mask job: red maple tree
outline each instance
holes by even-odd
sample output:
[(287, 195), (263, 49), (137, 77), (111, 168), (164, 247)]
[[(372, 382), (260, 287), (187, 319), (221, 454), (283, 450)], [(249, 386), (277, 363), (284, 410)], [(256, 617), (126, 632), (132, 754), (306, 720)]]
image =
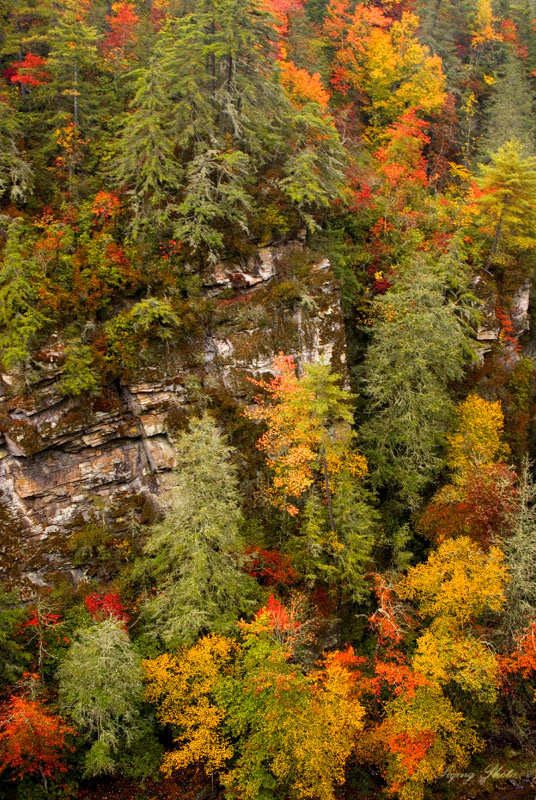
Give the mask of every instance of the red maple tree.
[(0, 772), (8, 769), (13, 770), (15, 780), (27, 775), (40, 774), (46, 788), (48, 778), (60, 772), (66, 772), (67, 768), (62, 760), (64, 753), (71, 748), (66, 741), (68, 735), (74, 734), (74, 729), (65, 723), (61, 717), (48, 711), (40, 700), (22, 696), (12, 695), (0, 710)]

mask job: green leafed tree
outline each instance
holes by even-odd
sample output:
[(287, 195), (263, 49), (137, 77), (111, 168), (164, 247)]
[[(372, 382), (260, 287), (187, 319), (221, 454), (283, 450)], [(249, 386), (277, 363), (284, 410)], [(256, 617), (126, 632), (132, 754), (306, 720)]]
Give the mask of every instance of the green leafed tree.
[(344, 155), (339, 137), (328, 114), (313, 102), (298, 108), (284, 91), (276, 64), (277, 38), (271, 15), (254, 0), (205, 0), (194, 5), (186, 3), (179, 13), (171, 14), (157, 37), (152, 62), (138, 73), (138, 90), (118, 144), (113, 177), (128, 190), (138, 224), (172, 220), (174, 237), (183, 241), (191, 251), (214, 261), (228, 240), (229, 234), (248, 236), (252, 216), (263, 201), (251, 191), (255, 183), (263, 182), (263, 194), (270, 195), (269, 202), (282, 198), (297, 218), (314, 226), (313, 214), (322, 210), (342, 192)]
[(25, 364), (28, 358), (37, 333), (47, 321), (37, 308), (36, 281), (38, 274), (38, 266), (30, 251), (32, 246), (27, 236), (27, 229), (21, 218), (16, 218), (9, 225), (4, 250), (0, 264), (0, 347), (3, 366), (8, 369)]
[(374, 300), (376, 321), (364, 366), (364, 387), (368, 400), (368, 418), (360, 428), (360, 438), (371, 469), (373, 484), (387, 488), (411, 506), (417, 505), (423, 491), (437, 475), (444, 462), (444, 437), (452, 419), (453, 407), (449, 393), (449, 383), (461, 379), (470, 350), (470, 341), (466, 324), (462, 321), (456, 299), (448, 294), (447, 276), (439, 268), (419, 262), (403, 270), (390, 290)]
[(475, 180), (481, 192), (478, 201), (481, 216), (480, 220), (491, 241), (487, 261), (485, 266), (488, 270), (492, 267), (504, 267), (509, 254), (514, 254), (517, 261), (524, 254), (532, 254), (536, 248), (536, 156), (527, 156), (524, 152), (522, 144), (516, 139), (511, 139), (492, 154), (490, 164), (480, 165), (480, 174)]
[(536, 572), (536, 543), (535, 539), (536, 523), (536, 488), (529, 463), (526, 459), (522, 465), (518, 487), (518, 508), (513, 516), (510, 533), (500, 544), (506, 556), (509, 572), (509, 580), (505, 586), (506, 605), (501, 615), (498, 631), (500, 638), (511, 648), (516, 639), (536, 616), (536, 587), (534, 579)]
[(238, 532), (241, 519), (240, 500), (235, 468), (231, 461), (231, 449), (222, 438), (216, 424), (209, 416), (192, 421), (190, 431), (182, 434), (177, 441), (176, 486), (172, 492), (170, 507), (166, 519), (155, 527), (146, 545), (147, 569), (156, 578), (157, 594), (146, 601), (144, 611), (148, 627), (170, 647), (194, 641), (201, 634), (209, 631), (222, 632), (232, 629), (239, 614), (251, 610), (255, 585), (254, 581), (242, 571), (242, 544)]
[(95, 82), (91, 78), (91, 74), (95, 67), (97, 48), (97, 30), (89, 24), (87, 19), (88, 7), (82, 0), (64, 0), (59, 9), (49, 33), (50, 52), (47, 67), (52, 77), (47, 90), (54, 98), (58, 113), (57, 119), (59, 123), (72, 122), (77, 128), (81, 127), (87, 134), (90, 117), (95, 108)]
[(374, 508), (370, 494), (348, 473), (342, 473), (337, 477), (336, 490), (332, 499), (333, 517), (336, 533), (331, 532), (327, 508), (316, 489), (310, 492), (304, 507), (300, 532), (289, 539), (286, 549), (305, 584), (311, 587), (319, 585), (338, 587), (342, 598), (357, 602), (361, 601), (368, 591), (365, 576), (371, 557), (372, 548), (379, 534), (379, 516)]
[(133, 748), (150, 733), (150, 726), (140, 713), (143, 694), (141, 660), (122, 624), (112, 618), (107, 618), (89, 628), (80, 630), (75, 641), (70, 648), (58, 671), (60, 705), (70, 716), (90, 746), (85, 758), (85, 775), (90, 776), (113, 773), (118, 769), (121, 755)]
[(486, 116), (483, 135), (480, 142), (479, 149), (481, 156), (486, 157), (490, 152), (495, 152), (512, 138), (513, 132), (527, 155), (534, 152), (535, 139), (534, 132), (535, 122), (533, 94), (529, 81), (525, 72), (525, 66), (512, 52), (508, 52), (504, 63), (500, 69), (499, 76), (493, 88), (493, 93)]
[(20, 146), (20, 140), (22, 129), (20, 116), (5, 98), (0, 97), (0, 197), (7, 194), (13, 202), (21, 203), (25, 201), (32, 190), (33, 182), (32, 169), (21, 153)]
[(123, 132), (118, 156), (112, 168), (112, 179), (125, 186), (132, 203), (134, 228), (136, 233), (149, 222), (163, 223), (168, 217), (175, 198), (181, 186), (181, 169), (175, 157), (174, 139), (169, 128), (171, 112), (171, 100), (166, 91), (166, 80), (159, 57), (153, 56), (148, 66), (134, 72), (133, 77), (136, 81), (136, 92), (132, 101)]
[(20, 604), (20, 600), (15, 594), (11, 594), (4, 588), (0, 586), (0, 686), (3, 690), (8, 684), (13, 684), (20, 677), (23, 667), (28, 663), (29, 654), (25, 653), (21, 645), (15, 638), (17, 626), (23, 621), (24, 611)]

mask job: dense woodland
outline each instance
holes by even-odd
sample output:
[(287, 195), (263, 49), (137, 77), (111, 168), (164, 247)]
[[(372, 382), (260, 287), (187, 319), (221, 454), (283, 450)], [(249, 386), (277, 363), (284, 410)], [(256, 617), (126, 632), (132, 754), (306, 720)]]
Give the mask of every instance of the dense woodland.
[[(166, 513), (151, 525), (132, 514), (118, 544), (99, 516), (71, 539), (73, 563), (93, 569), (78, 584), (59, 579), (50, 586), (10, 585), (0, 595), (0, 795), (25, 800), (78, 797), (113, 780), (118, 798), (218, 796), (238, 800), (314, 800), (390, 796), (404, 800), (455, 796), (468, 788), (448, 775), (483, 771), (489, 760), (534, 773), (536, 740), (536, 484), (533, 476), (534, 342), (529, 331), (520, 336), (512, 316), (516, 291), (531, 284), (536, 268), (536, 3), (532, 0), (69, 0), (0, 0), (0, 344), (2, 368), (22, 396), (32, 382), (32, 356), (59, 330), (65, 345), (61, 390), (65, 396), (97, 397), (110, 382), (129, 380), (151, 353), (151, 342), (189, 341), (214, 313), (214, 302), (203, 293), (201, 275), (223, 259), (244, 262), (262, 245), (306, 237), (308, 249), (330, 259), (341, 288), (348, 346), (348, 370), (344, 375), (284, 352), (250, 385), (250, 397), (225, 408), (198, 386), (195, 413), (174, 432), (178, 460), (173, 488), (163, 500)], [(485, 348), (476, 338), (491, 314), (500, 330)], [(285, 298), (303, 298), (298, 267), (284, 286)]]

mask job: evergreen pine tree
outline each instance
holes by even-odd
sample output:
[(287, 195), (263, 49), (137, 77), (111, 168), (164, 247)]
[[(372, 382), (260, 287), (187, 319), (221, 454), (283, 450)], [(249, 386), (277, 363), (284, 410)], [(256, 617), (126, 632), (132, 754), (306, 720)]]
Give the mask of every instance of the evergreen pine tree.
[[(193, 8), (187, 3), (179, 16), (170, 16), (156, 39), (153, 63), (140, 74), (133, 131), (128, 120), (120, 140), (115, 172), (115, 180), (130, 187), (133, 208), (147, 220), (164, 221), (173, 213), (175, 238), (184, 242), (190, 250), (214, 261), (232, 232), (248, 236), (251, 215), (256, 210), (250, 187), (271, 169), (270, 183), (277, 187), (289, 205), (298, 210), (303, 219), (313, 226), (312, 213), (326, 207), (341, 192), (343, 152), (337, 133), (329, 116), (314, 102), (297, 109), (282, 87), (275, 61), (277, 38), (270, 15), (253, 0), (204, 0)], [(142, 165), (153, 178), (138, 185), (135, 179), (136, 165)], [(149, 170), (145, 143), (158, 142)], [(150, 93), (140, 87), (151, 86)]]
[(148, 599), (145, 605), (145, 614), (149, 628), (159, 635), (168, 647), (193, 641), (201, 634), (208, 631), (222, 632), (232, 629), (239, 614), (250, 609), (255, 585), (251, 578), (241, 571), (241, 543), (239, 535), (241, 516), (235, 468), (230, 461), (231, 449), (222, 439), (217, 427), (209, 416), (192, 422), (190, 431), (181, 435), (177, 442), (177, 484), (172, 494), (171, 505), (166, 519), (155, 527), (146, 546), (146, 553), (149, 558), (147, 568), (155, 577), (158, 591), (155, 597)]
[(71, 122), (87, 134), (89, 130), (91, 116), (94, 111), (94, 77), (97, 49), (97, 30), (87, 23), (87, 4), (82, 0), (64, 0), (49, 34), (50, 51), (47, 66), (52, 78), (47, 88), (54, 101), (56, 109), (56, 124), (64, 124)]
[(480, 165), (480, 175), (475, 179), (481, 191), (478, 203), (483, 218), (489, 228), (492, 240), (486, 265), (486, 270), (496, 263), (500, 265), (502, 261), (502, 251), (513, 252), (516, 259), (525, 252), (536, 250), (536, 156), (526, 156), (519, 141), (512, 138), (491, 155), (490, 164)]
[(5, 368), (9, 369), (26, 361), (30, 353), (36, 334), (46, 321), (45, 317), (38, 309), (35, 283), (38, 270), (36, 262), (30, 253), (30, 245), (24, 241), (25, 225), (19, 217), (10, 222), (0, 268), (0, 349), (2, 353), (2, 362)]
[(506, 557), (509, 569), (509, 580), (505, 585), (506, 605), (501, 615), (498, 631), (499, 637), (510, 650), (514, 645), (516, 639), (536, 617), (536, 541), (535, 537), (536, 525), (536, 488), (528, 461), (526, 458), (522, 465), (518, 487), (518, 510), (513, 516), (510, 535), (504, 539), (501, 545)]
[(181, 170), (176, 158), (173, 138), (170, 131), (171, 101), (165, 90), (166, 83), (161, 63), (157, 56), (153, 56), (147, 68), (141, 68), (133, 73), (136, 83), (136, 93), (130, 105), (132, 113), (128, 114), (120, 142), (118, 156), (112, 168), (113, 181), (124, 185), (131, 200), (135, 233), (149, 223), (162, 224), (167, 218), (174, 199), (178, 194), (181, 184)]
[(68, 191), (72, 194), (79, 186), (74, 180), (87, 156), (87, 147), (97, 132), (96, 124), (98, 109), (97, 102), (104, 104), (104, 82), (98, 72), (97, 46), (98, 36), (97, 29), (88, 23), (90, 4), (85, 0), (64, 0), (60, 7), (55, 9), (48, 35), (49, 53), (46, 67), (51, 79), (39, 91), (46, 104), (41, 115), (49, 141), (44, 153), (54, 157), (54, 165), (67, 181)]
[(484, 127), (484, 132), (479, 145), (480, 157), (485, 157), (496, 151), (512, 138), (513, 132), (527, 155), (531, 155), (534, 151), (535, 141), (534, 131), (535, 121), (532, 92), (524, 67), (520, 60), (516, 58), (513, 52), (509, 50), (503, 65), (500, 69), (500, 76), (495, 85), (491, 101), (486, 116)]
[[(329, 473), (327, 459), (328, 451), (334, 449), (344, 449), (352, 436), (349, 427), (353, 420), (353, 412), (350, 405), (353, 396), (339, 386), (340, 376), (331, 373), (329, 365), (312, 363), (307, 365), (305, 375), (301, 382), (302, 394), (296, 396), (296, 402), (300, 403), (306, 397), (306, 404), (302, 410), (303, 418), (319, 435), (319, 453), (331, 531), (335, 532)], [(334, 435), (333, 426), (337, 426), (339, 435)]]
[(19, 146), (22, 130), (22, 121), (19, 114), (5, 98), (0, 97), (0, 198), (8, 193), (10, 198), (13, 202), (20, 203), (25, 201), (32, 190), (33, 182), (32, 169), (21, 153)]
[(449, 383), (462, 378), (469, 349), (469, 341), (465, 325), (461, 320), (455, 300), (447, 296), (448, 278), (440, 268), (417, 263), (401, 272), (391, 290), (375, 299), (377, 320), (364, 365), (364, 387), (369, 400), (368, 419), (362, 426), (359, 433), (364, 452), (369, 462), (374, 486), (385, 486), (413, 508), (417, 505), (423, 491), (439, 472), (443, 463), (444, 437), (452, 418), (453, 408), (448, 389)]
[(85, 776), (93, 776), (116, 772), (120, 752), (133, 747), (148, 734), (150, 727), (147, 720), (141, 717), (140, 711), (143, 695), (141, 660), (121, 623), (110, 617), (88, 628), (79, 631), (58, 671), (60, 706), (67, 711), (82, 734), (91, 745), (85, 757)]
[(348, 473), (338, 477), (336, 489), (332, 499), (335, 533), (331, 531), (327, 509), (319, 493), (314, 489), (309, 493), (302, 515), (302, 523), (298, 534), (291, 536), (286, 547), (301, 578), (308, 587), (322, 585), (338, 589), (342, 597), (355, 602), (361, 601), (366, 592), (365, 575), (375, 537), (379, 530), (379, 518), (366, 491)]

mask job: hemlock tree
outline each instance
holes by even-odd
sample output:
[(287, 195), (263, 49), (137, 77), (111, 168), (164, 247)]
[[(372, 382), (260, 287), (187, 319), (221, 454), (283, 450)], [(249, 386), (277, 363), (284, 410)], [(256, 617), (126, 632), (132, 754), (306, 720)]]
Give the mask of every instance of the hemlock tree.
[(131, 104), (132, 113), (128, 114), (117, 159), (112, 168), (112, 178), (127, 186), (133, 210), (133, 226), (136, 233), (149, 222), (164, 223), (168, 216), (173, 202), (173, 195), (178, 193), (181, 181), (181, 171), (174, 154), (173, 138), (169, 129), (171, 102), (165, 90), (166, 81), (159, 58), (153, 56), (147, 68), (140, 69), (133, 73), (136, 80), (136, 92)]
[(479, 149), (481, 156), (486, 156), (511, 140), (513, 132), (527, 155), (533, 154), (535, 142), (534, 131), (535, 124), (534, 107), (532, 92), (525, 70), (525, 66), (512, 52), (508, 52), (504, 63), (500, 69), (501, 75), (494, 86), (491, 101), (486, 116), (485, 131), (480, 142)]
[[(282, 197), (311, 228), (314, 224), (312, 215), (340, 195), (344, 183), (342, 146), (330, 115), (316, 103), (294, 104), (282, 86), (276, 63), (277, 37), (272, 17), (253, 0), (205, 0), (194, 5), (186, 3), (180, 16), (170, 16), (157, 36), (152, 63), (138, 74), (138, 91), (119, 141), (113, 177), (130, 192), (132, 208), (146, 222), (163, 222), (172, 213), (174, 238), (183, 241), (192, 250), (214, 261), (230, 228), (246, 236), (256, 205), (251, 187), (270, 171), (266, 192)], [(158, 143), (155, 156), (148, 157), (151, 141)], [(140, 184), (137, 170), (146, 178)]]
[(56, 120), (61, 124), (72, 122), (76, 128), (81, 127), (87, 134), (89, 120), (94, 104), (95, 87), (89, 73), (95, 68), (98, 34), (96, 28), (89, 25), (87, 19), (89, 6), (82, 0), (64, 0), (49, 35), (50, 51), (47, 68), (51, 75), (51, 80), (47, 87), (47, 92), (51, 94), (58, 109)]
[(518, 487), (518, 510), (514, 514), (509, 534), (500, 544), (505, 554), (509, 570), (509, 579), (505, 587), (506, 604), (500, 618), (498, 634), (508, 648), (512, 648), (516, 639), (536, 616), (536, 488), (531, 472), (529, 463), (526, 458), (522, 465)]
[[(342, 389), (339, 384), (341, 375), (331, 374), (329, 365), (312, 363), (307, 365), (303, 379), (300, 381), (301, 395), (297, 394), (294, 399), (297, 425), (300, 426), (300, 416), (307, 420), (307, 424), (317, 435), (317, 445), (323, 476), (331, 530), (335, 531), (327, 458), (330, 448), (343, 453), (351, 437), (349, 426), (353, 421), (353, 411), (351, 407), (352, 395)], [(334, 438), (332, 431), (334, 426), (342, 427), (344, 433)], [(302, 401), (306, 401), (302, 407)]]
[(11, 105), (5, 97), (0, 97), (0, 198), (7, 193), (13, 202), (24, 202), (32, 190), (33, 182), (33, 176), (31, 167), (23, 158), (17, 143), (21, 135), (22, 129), (20, 115)]
[(36, 334), (47, 320), (37, 309), (36, 279), (38, 274), (38, 266), (31, 252), (32, 243), (25, 241), (26, 228), (21, 218), (16, 218), (9, 225), (2, 259), (0, 263), (0, 339), (1, 361), (6, 369), (25, 363), (28, 358)]
[(492, 240), (485, 268), (489, 269), (492, 265), (501, 266), (503, 262), (503, 254), (501, 250), (515, 253), (515, 258), (519, 259), (519, 253), (536, 251), (536, 156), (526, 156), (519, 141), (512, 138), (491, 155), (491, 162), (486, 165), (480, 165), (480, 175), (475, 179), (481, 193), (477, 200), (481, 215), (480, 219)]
[(232, 450), (222, 438), (216, 424), (209, 416), (192, 421), (190, 431), (182, 434), (177, 441), (177, 485), (173, 491), (170, 509), (165, 521), (155, 527), (145, 548), (148, 559), (147, 569), (155, 576), (158, 590), (156, 596), (145, 601), (144, 611), (148, 626), (170, 647), (192, 642), (201, 634), (210, 631), (223, 632), (232, 630), (239, 614), (253, 609), (256, 583), (240, 570), (242, 543), (238, 533), (241, 515), (235, 467), (230, 460)]
[[(157, 221), (162, 207), (179, 206), (174, 237), (184, 241), (194, 250), (201, 247), (211, 256), (222, 244), (222, 229), (230, 222), (245, 231), (249, 203), (245, 189), (261, 160), (279, 148), (284, 141), (274, 128), (273, 115), (283, 97), (274, 80), (272, 64), (274, 31), (268, 13), (258, 10), (252, 0), (203, 0), (202, 4), (186, 4), (181, 16), (169, 17), (158, 36), (151, 65), (139, 73), (138, 93), (133, 102), (135, 127), (131, 128), (128, 118), (120, 141), (115, 175), (120, 182), (128, 184), (134, 211), (154, 219), (150, 212), (155, 208)], [(155, 157), (147, 158), (150, 141), (164, 142), (169, 141), (167, 147), (159, 146)], [(145, 174), (152, 170), (152, 178), (140, 187), (136, 173), (137, 165)], [(175, 179), (180, 173), (185, 162), (188, 166), (178, 187)]]
[(132, 749), (148, 732), (149, 724), (140, 715), (143, 691), (141, 660), (121, 623), (109, 617), (87, 629), (79, 631), (58, 671), (60, 705), (70, 716), (82, 734), (91, 745), (85, 760), (85, 775), (90, 776), (115, 772), (118, 768), (118, 760), (122, 751)]
[(371, 551), (379, 532), (379, 516), (372, 503), (372, 498), (349, 472), (337, 475), (336, 489), (332, 499), (335, 532), (331, 531), (327, 509), (318, 491), (314, 488), (309, 494), (303, 512), (303, 519), (299, 533), (289, 538), (286, 550), (291, 556), (293, 564), (308, 587), (319, 585), (337, 586), (343, 598), (356, 602), (361, 602), (369, 590), (365, 580), (365, 574), (371, 559)]
[(373, 485), (388, 487), (398, 493), (402, 501), (415, 508), (423, 491), (436, 476), (444, 463), (444, 437), (453, 416), (453, 407), (448, 390), (449, 383), (463, 378), (465, 363), (471, 352), (467, 328), (460, 318), (455, 300), (447, 296), (447, 278), (440, 268), (418, 263), (403, 270), (389, 292), (374, 301), (377, 318), (364, 366), (364, 387), (369, 399), (369, 418), (361, 428), (359, 436), (370, 466)]
[[(327, 519), (316, 537), (309, 532), (305, 542), (313, 547), (303, 560), (305, 565), (311, 559), (308, 569), (319, 570), (327, 584), (339, 585), (344, 595), (358, 602), (366, 592), (364, 574), (378, 528), (378, 516), (360, 482), (365, 477), (368, 468), (362, 456), (350, 450), (353, 433), (350, 426), (354, 418), (352, 405), (353, 395), (341, 388), (339, 375), (331, 373), (328, 364), (308, 364), (300, 383), (304, 405), (300, 408), (299, 396), (295, 398), (297, 420), (300, 414), (317, 433), (318, 450), (327, 507)], [(322, 550), (317, 549), (320, 542)]]

